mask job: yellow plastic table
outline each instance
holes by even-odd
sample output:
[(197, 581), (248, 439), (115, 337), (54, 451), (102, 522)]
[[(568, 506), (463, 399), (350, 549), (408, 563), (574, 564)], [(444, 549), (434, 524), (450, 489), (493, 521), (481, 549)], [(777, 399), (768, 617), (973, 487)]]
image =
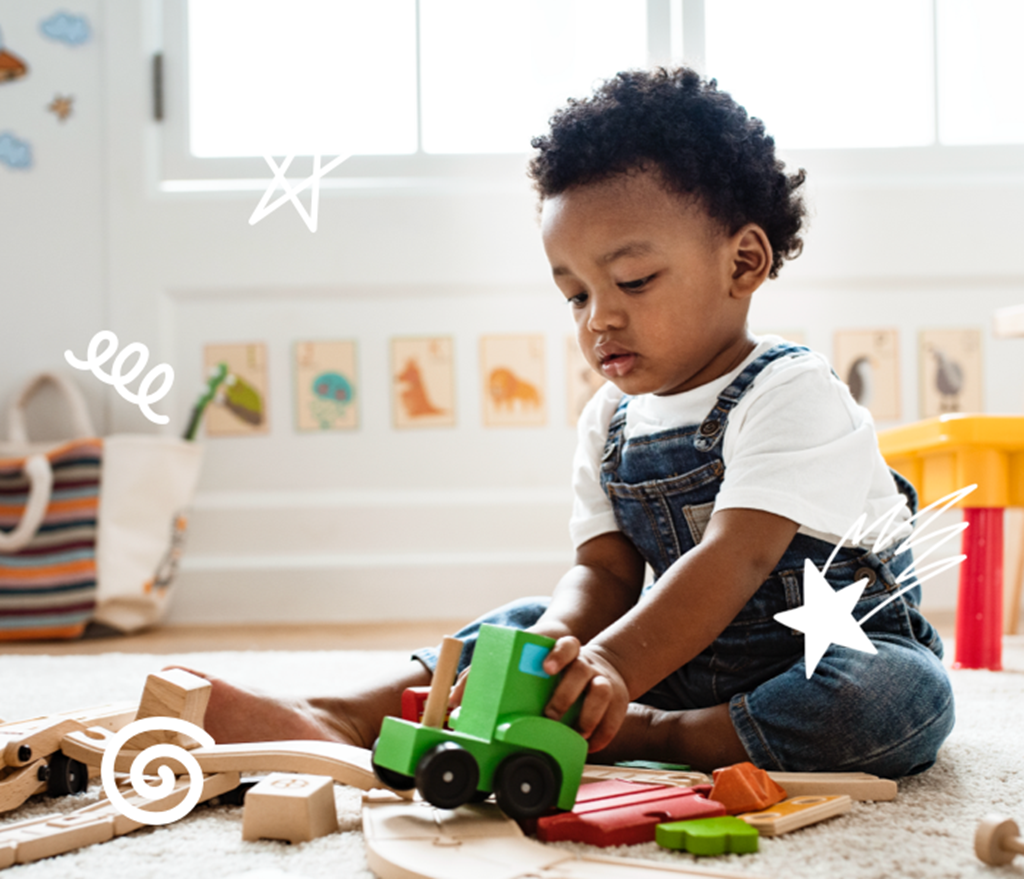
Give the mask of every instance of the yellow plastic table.
[(1008, 506), (1024, 506), (1024, 416), (950, 414), (879, 432), (879, 445), (888, 465), (908, 479), (918, 490), (921, 508), (974, 483), (979, 487), (960, 502), (968, 525), (962, 537), (963, 552), (967, 557), (960, 568), (959, 591), (957, 610), (955, 667), (1001, 669), (1003, 556), (1003, 509)]

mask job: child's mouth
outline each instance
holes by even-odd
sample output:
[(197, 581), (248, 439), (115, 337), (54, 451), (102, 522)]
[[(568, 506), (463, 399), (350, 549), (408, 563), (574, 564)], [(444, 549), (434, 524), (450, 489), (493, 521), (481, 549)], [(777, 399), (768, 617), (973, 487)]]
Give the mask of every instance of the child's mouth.
[(631, 371), (635, 363), (636, 355), (632, 353), (611, 354), (601, 361), (601, 371), (608, 376), (621, 377)]

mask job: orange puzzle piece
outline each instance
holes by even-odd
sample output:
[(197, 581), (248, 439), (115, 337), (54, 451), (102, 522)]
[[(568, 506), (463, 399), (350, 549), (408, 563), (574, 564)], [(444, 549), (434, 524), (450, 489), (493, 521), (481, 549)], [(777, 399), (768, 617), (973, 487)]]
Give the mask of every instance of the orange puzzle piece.
[(762, 810), (786, 798), (786, 791), (768, 775), (766, 771), (758, 768), (749, 762), (744, 762), (714, 770), (713, 776), (714, 785), (708, 798), (724, 805), (728, 814), (734, 815), (744, 812)]

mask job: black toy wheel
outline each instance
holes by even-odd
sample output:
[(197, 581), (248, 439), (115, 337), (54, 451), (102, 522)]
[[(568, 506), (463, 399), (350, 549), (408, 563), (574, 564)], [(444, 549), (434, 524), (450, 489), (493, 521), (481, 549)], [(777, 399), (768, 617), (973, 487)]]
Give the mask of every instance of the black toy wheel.
[(85, 790), (88, 785), (88, 770), (85, 764), (70, 758), (59, 751), (53, 754), (48, 764), (47, 785), (47, 795), (52, 796), (62, 796), (70, 794), (76, 794)]
[(415, 780), (411, 777), (378, 765), (373, 758), (375, 755), (379, 738), (374, 742), (371, 757), (373, 771), (379, 780), (385, 785), (393, 790), (404, 791), (413, 789), (415, 786)]
[(473, 755), (454, 742), (443, 742), (428, 750), (420, 760), (416, 770), (415, 781), (417, 790), (426, 801), (439, 808), (451, 809), (469, 802), (476, 793), (479, 779), (479, 768)]
[(548, 811), (556, 802), (560, 785), (560, 771), (543, 754), (521, 753), (506, 758), (498, 767), (495, 777), (495, 790), (497, 804), (507, 816), (517, 820), (537, 817)]

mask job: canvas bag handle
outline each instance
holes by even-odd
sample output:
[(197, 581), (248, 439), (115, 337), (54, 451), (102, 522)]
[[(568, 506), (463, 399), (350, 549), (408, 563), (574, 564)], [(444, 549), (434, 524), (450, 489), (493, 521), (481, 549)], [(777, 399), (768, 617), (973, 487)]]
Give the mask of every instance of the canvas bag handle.
[(28, 439), (25, 416), (25, 409), (29, 401), (41, 387), (47, 383), (53, 384), (63, 395), (72, 419), (75, 432), (74, 438), (90, 438), (96, 435), (83, 395), (76, 385), (56, 373), (43, 372), (36, 375), (27, 382), (8, 409), (8, 438), (13, 443), (28, 443)]
[(30, 484), (27, 504), (21, 520), (15, 528), (8, 532), (0, 531), (0, 552), (7, 553), (17, 552), (24, 548), (36, 534), (43, 520), (50, 501), (53, 478), (52, 471), (48, 460), (44, 454), (33, 454), (25, 461), (24, 470)]
[[(29, 482), (28, 499), (21, 520), (15, 528), (8, 532), (0, 531), (0, 552), (11, 553), (20, 551), (32, 540), (42, 523), (51, 499), (53, 476), (48, 458), (43, 453), (35, 453), (26, 458), (24, 471)], [(63, 395), (70, 411), (77, 438), (88, 438), (96, 435), (83, 397), (78, 387), (59, 375), (52, 373), (39, 373), (28, 381), (12, 403), (8, 411), (8, 436), (12, 443), (28, 444), (28, 439), (25, 420), (25, 409), (29, 400), (47, 382), (54, 384)]]

